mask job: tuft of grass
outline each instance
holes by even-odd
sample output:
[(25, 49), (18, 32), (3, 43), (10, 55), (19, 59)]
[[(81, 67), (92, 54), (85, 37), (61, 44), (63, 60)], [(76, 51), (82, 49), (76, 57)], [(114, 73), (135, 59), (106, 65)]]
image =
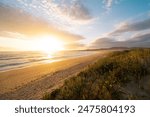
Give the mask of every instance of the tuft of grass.
[(140, 87), (143, 87), (141, 83), (141, 80), (145, 77), (150, 74), (150, 49), (143, 49), (139, 48), (137, 49), (127, 50), (119, 52), (114, 52), (107, 57), (103, 59), (98, 60), (97, 62), (90, 66), (85, 70), (81, 72), (76, 76), (72, 77), (69, 79), (65, 81), (63, 86), (44, 96), (43, 99), (64, 99), (62, 100), (74, 99), (78, 100), (78, 99), (82, 100), (83, 99), (89, 100), (102, 99), (142, 99), (142, 96), (138, 95), (132, 91), (125, 87), (129, 84), (132, 83), (137, 86), (138, 91), (140, 91)]

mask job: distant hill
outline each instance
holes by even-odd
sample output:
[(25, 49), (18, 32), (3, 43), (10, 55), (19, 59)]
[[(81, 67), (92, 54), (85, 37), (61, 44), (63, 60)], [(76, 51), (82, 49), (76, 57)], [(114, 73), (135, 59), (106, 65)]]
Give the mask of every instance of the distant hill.
[(112, 47), (110, 48), (106, 48), (94, 49), (86, 49), (86, 51), (92, 51), (105, 50), (122, 50), (131, 49), (127, 47)]

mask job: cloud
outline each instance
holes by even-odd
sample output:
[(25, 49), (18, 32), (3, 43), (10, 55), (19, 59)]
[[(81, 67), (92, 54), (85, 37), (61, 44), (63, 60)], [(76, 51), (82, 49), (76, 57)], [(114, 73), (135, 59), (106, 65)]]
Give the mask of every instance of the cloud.
[(127, 40), (123, 41), (118, 41), (112, 38), (106, 37), (100, 38), (96, 40), (92, 43), (91, 44), (89, 47), (90, 48), (103, 48), (118, 47), (150, 47), (150, 33), (145, 33), (147, 34), (143, 34), (139, 35), (139, 33), (137, 36), (133, 36), (133, 37)]
[(37, 17), (33, 16), (26, 12), (20, 9), (15, 8), (1, 4), (0, 5), (0, 14), (1, 18), (0, 23), (0, 36), (5, 36), (14, 38), (17, 37), (21, 38), (22, 37), (26, 37), (31, 38), (36, 36), (36, 37), (40, 35), (51, 35), (62, 39), (63, 40), (70, 42), (79, 41), (83, 39), (84, 39), (84, 37), (80, 35), (74, 34), (71, 33), (63, 30), (61, 30), (57, 28), (52, 24), (51, 23)]
[(119, 0), (103, 0), (103, 2), (105, 6), (104, 6), (107, 11), (108, 11), (112, 8), (113, 4), (117, 4), (121, 1)]
[(147, 34), (143, 34), (135, 36), (124, 42), (126, 43), (128, 47), (150, 47), (150, 33), (145, 33)]
[(113, 0), (106, 0), (102, 1), (104, 2), (106, 7), (109, 8), (112, 6)]
[(139, 35), (140, 34), (136, 35), (130, 39), (130, 42), (150, 42), (150, 33), (145, 33), (147, 34), (143, 34)]
[(107, 48), (119, 46), (119, 47), (122, 46), (122, 42), (116, 41), (114, 39), (106, 37), (102, 37), (104, 38), (95, 39), (97, 40), (95, 41), (94, 42), (90, 44), (89, 48)]
[(118, 47), (150, 47), (150, 20), (148, 17), (147, 19), (139, 21), (134, 20), (134, 22), (123, 22), (118, 25), (117, 25), (116, 29), (115, 29), (111, 32), (104, 35), (97, 39), (92, 43), (90, 44), (89, 48), (101, 48)]
[(95, 20), (94, 19), (91, 15), (87, 7), (85, 7), (83, 3), (79, 0), (56, 0), (58, 1), (50, 0), (45, 0), (39, 1), (31, 0), (31, 2), (27, 2), (26, 0), (19, 0), (18, 2), (26, 8), (24, 9), (31, 9), (31, 11), (36, 12), (38, 12), (38, 15), (40, 15), (44, 16), (52, 22), (57, 23), (59, 23), (59, 25), (73, 25), (77, 24), (82, 25), (91, 23)]
[(92, 48), (101, 48), (118, 47), (150, 47), (150, 19), (147, 13), (143, 13), (145, 14), (141, 14), (133, 18), (128, 20), (129, 21), (124, 21), (116, 25), (114, 29), (110, 32), (103, 34), (93, 42), (91, 43), (89, 47)]
[(0, 34), (1, 37), (13, 38), (17, 39), (15, 38), (20, 39), (25, 39), (25, 35), (21, 34), (17, 32), (11, 32), (5, 31), (1, 31)]
[(128, 22), (124, 22), (118, 25), (116, 29), (109, 34), (112, 35), (119, 35), (121, 33), (129, 32), (140, 31), (148, 29), (150, 29), (150, 19), (148, 19), (141, 21), (137, 22), (133, 23), (135, 22), (130, 23)]
[(79, 21), (86, 20), (84, 21), (92, 19), (92, 17), (89, 11), (79, 0), (76, 0), (74, 1), (69, 4), (65, 3), (67, 4), (63, 3), (65, 4), (59, 4), (58, 7), (59, 11), (61, 11), (61, 13), (67, 16), (73, 20), (75, 20)]

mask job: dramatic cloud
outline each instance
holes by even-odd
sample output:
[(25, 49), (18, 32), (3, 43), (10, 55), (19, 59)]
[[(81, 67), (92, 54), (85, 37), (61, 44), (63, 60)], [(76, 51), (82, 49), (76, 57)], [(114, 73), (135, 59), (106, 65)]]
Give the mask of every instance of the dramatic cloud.
[(131, 32), (136, 31), (140, 31), (148, 29), (150, 29), (150, 19), (147, 19), (145, 20), (133, 23), (124, 22), (118, 25), (116, 29), (109, 34), (111, 35), (119, 35), (120, 33)]
[(115, 47), (119, 46), (120, 48), (123, 44), (122, 45), (123, 42), (116, 41), (113, 39), (106, 37), (102, 37), (104, 38), (100, 38), (95, 41), (94, 42), (90, 44), (89, 48), (104, 48)]
[(105, 38), (100, 38), (93, 42), (90, 46), (90, 48), (102, 48), (117, 47), (150, 47), (150, 33), (145, 34), (139, 35), (138, 35), (131, 38), (125, 41), (118, 41), (112, 38), (104, 37)]
[(103, 35), (92, 43), (91, 42), (90, 48), (101, 48), (118, 47), (150, 47), (150, 20), (149, 15), (148, 17), (146, 13), (144, 20), (139, 19), (141, 18), (137, 19), (131, 20), (127, 22), (122, 22), (116, 26), (116, 28), (112, 31)]
[(18, 37), (20, 38), (25, 36), (26, 37), (31, 38), (35, 36), (44, 35), (50, 35), (58, 37), (62, 39), (63, 40), (70, 42), (82, 40), (85, 37), (82, 37), (82, 36), (70, 33), (69, 32), (58, 29), (53, 25), (48, 22), (47, 22), (42, 19), (40, 19), (31, 15), (27, 13), (22, 10), (11, 7), (6, 6), (4, 5), (0, 5), (0, 18), (1, 16), (0, 25), (0, 36), (5, 36), (14, 38)]
[(24, 6), (26, 10), (27, 9), (32, 9), (32, 12), (38, 12), (37, 16), (38, 15), (43, 15), (52, 22), (54, 22), (56, 25), (59, 21), (59, 26), (60, 24), (70, 25), (81, 24), (79, 25), (87, 24), (93, 22), (94, 18), (91, 15), (88, 9), (84, 6), (80, 0), (56, 0), (58, 1), (50, 0), (45, 0), (39, 1), (31, 0), (31, 2), (27, 2), (26, 0), (18, 0), (20, 4)]
[(78, 0), (79, 1), (74, 1), (69, 4), (70, 5), (66, 4), (60, 4), (58, 8), (60, 9), (58, 10), (62, 12), (62, 14), (63, 14), (74, 20), (80, 20), (78, 21), (84, 20), (88, 20), (92, 19), (92, 15), (91, 17), (89, 10)]
[(133, 37), (128, 41), (132, 42), (141, 42), (145, 43), (146, 42), (150, 42), (150, 33), (145, 34), (139, 35)]

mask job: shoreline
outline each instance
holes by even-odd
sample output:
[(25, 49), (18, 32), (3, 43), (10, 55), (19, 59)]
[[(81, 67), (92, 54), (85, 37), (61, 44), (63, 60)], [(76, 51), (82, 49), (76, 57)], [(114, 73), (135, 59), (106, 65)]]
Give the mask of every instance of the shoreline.
[(25, 68), (12, 70), (4, 72), (0, 72), (0, 99), (41, 99), (41, 97), (45, 92), (53, 90), (54, 88), (59, 86), (63, 84), (63, 81), (69, 77), (78, 73), (88, 66), (89, 65), (93, 63), (100, 58), (102, 58), (106, 56), (107, 54), (111, 52), (112, 51), (100, 51), (96, 53), (91, 55), (74, 58), (72, 58), (65, 60), (55, 62), (39, 65), (28, 67)]
[(14, 67), (2, 70), (0, 70), (0, 73), (5, 72), (11, 71), (14, 70), (22, 69), (35, 66), (41, 65), (48, 64), (61, 61), (72, 59), (76, 58), (89, 56), (97, 53), (99, 51), (95, 51), (95, 52), (88, 54), (84, 55), (74, 56), (66, 58), (64, 58), (53, 60), (54, 59), (50, 60), (47, 60), (39, 62), (34, 62), (36, 63), (32, 62), (34, 63), (23, 64), (15, 67), (14, 65)]
[(62, 61), (64, 60), (54, 60), (50, 62), (45, 63), (47, 62), (35, 63), (33, 63), (29, 65), (20, 66), (8, 69), (4, 70), (1, 70), (0, 73), (7, 72), (14, 70), (17, 70), (27, 68), (41, 65), (48, 64), (56, 62)]

